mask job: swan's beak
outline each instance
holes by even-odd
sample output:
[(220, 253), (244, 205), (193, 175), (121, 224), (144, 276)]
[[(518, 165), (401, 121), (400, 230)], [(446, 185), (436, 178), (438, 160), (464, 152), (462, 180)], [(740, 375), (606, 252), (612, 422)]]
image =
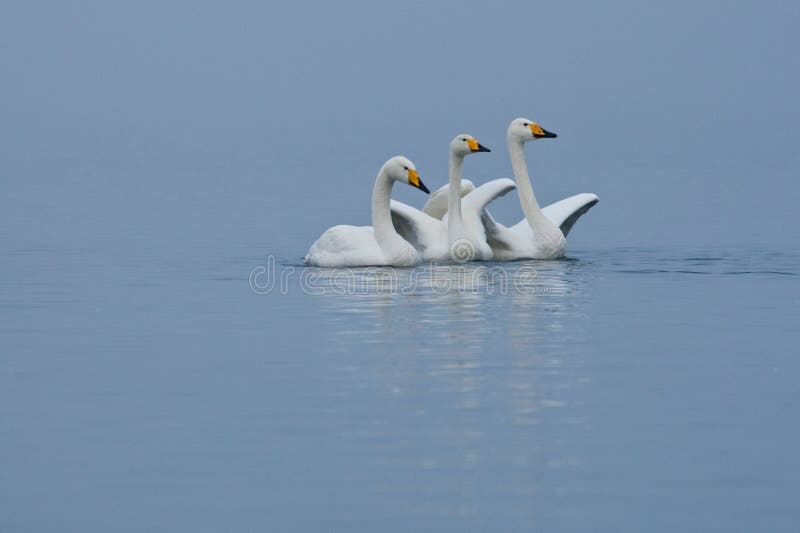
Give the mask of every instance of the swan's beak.
[(431, 193), (428, 189), (420, 179), (418, 173), (415, 169), (408, 169), (408, 180), (409, 184), (421, 190), (427, 194)]
[(557, 134), (548, 131), (542, 128), (538, 124), (532, 123), (529, 126), (531, 130), (533, 135), (535, 139), (544, 138), (556, 138)]
[(468, 139), (467, 142), (469, 148), (473, 153), (478, 152), (491, 152), (490, 149), (480, 144), (477, 140), (473, 139)]

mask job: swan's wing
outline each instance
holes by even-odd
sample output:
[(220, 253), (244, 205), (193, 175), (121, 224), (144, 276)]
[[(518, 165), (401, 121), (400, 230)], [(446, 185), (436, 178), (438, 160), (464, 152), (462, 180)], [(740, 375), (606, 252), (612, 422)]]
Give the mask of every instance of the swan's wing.
[(311, 246), (310, 252), (321, 253), (345, 253), (354, 250), (358, 250), (367, 247), (371, 242), (375, 240), (373, 228), (369, 226), (363, 226), (337, 225), (326, 230)]
[(562, 233), (566, 237), (574, 224), (580, 216), (587, 212), (593, 206), (598, 203), (599, 199), (595, 194), (589, 193), (581, 193), (576, 195), (566, 198), (547, 206), (542, 209), (542, 213), (557, 226), (561, 229)]
[(435, 242), (437, 234), (436, 230), (438, 225), (442, 225), (440, 221), (417, 209), (395, 200), (391, 200), (390, 205), (392, 221), (395, 228), (398, 233), (417, 250), (423, 250), (433, 245)]
[[(446, 184), (432, 193), (421, 211), (435, 218), (441, 220), (448, 210), (448, 200), (449, 184)], [(460, 194), (462, 198), (468, 194), (475, 190), (475, 186), (470, 180), (462, 179), (461, 184)]]
[(511, 250), (513, 246), (514, 233), (512, 229), (505, 226), (495, 220), (486, 208), (481, 213), (481, 222), (484, 228), (485, 237), (487, 243), (490, 247), (495, 255), (498, 256), (502, 253)]
[(478, 219), (489, 203), (515, 189), (516, 187), (514, 181), (506, 178), (492, 180), (480, 186), (466, 196), (462, 198), (462, 211), (464, 218), (473, 216)]
[[(507, 228), (496, 222), (486, 209), (489, 203), (516, 188), (514, 181), (504, 178), (490, 181), (480, 186), (461, 199), (462, 216), (464, 224), (473, 234), (477, 238), (483, 238), (492, 250), (504, 248), (503, 233)], [(447, 214), (443, 220), (447, 222)]]

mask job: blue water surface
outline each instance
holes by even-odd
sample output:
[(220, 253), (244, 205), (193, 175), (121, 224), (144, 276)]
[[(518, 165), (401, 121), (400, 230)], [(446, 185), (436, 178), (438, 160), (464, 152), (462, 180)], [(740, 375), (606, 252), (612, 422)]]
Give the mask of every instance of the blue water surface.
[[(134, 171), (59, 175), (33, 172), (5, 205), (16, 225), (3, 229), (0, 356), (0, 524), (2, 531), (256, 531), (522, 531), (712, 531), (793, 530), (798, 519), (800, 433), (794, 422), (800, 394), (800, 364), (796, 358), (799, 287), (798, 252), (775, 246), (599, 246), (582, 237), (609, 207), (602, 202), (575, 226), (566, 260), (423, 266), (413, 269), (315, 270), (301, 266), (306, 244), (295, 237), (291, 223), (278, 238), (259, 224), (278, 216), (257, 211), (236, 213), (225, 191), (191, 189), (194, 173), (167, 172), (149, 178)], [(115, 197), (101, 181), (146, 184)], [(323, 226), (328, 213), (321, 208), (308, 227)]]

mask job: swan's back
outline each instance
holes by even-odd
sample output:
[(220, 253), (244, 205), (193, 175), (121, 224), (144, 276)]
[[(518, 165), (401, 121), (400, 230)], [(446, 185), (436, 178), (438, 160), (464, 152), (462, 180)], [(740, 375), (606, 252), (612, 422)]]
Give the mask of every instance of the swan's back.
[(380, 266), (413, 266), (420, 260), (415, 249), (398, 235), (388, 237), (382, 245), (378, 243), (372, 226), (359, 227), (344, 225), (338, 225), (327, 230), (310, 248), (305, 258), (305, 262), (311, 266), (340, 268), (345, 267)]
[(306, 263), (312, 266), (334, 267), (353, 266), (368, 264), (380, 264), (383, 260), (383, 252), (376, 241), (373, 228), (369, 226), (358, 227), (347, 225), (337, 225), (326, 230), (310, 248), (305, 258)]

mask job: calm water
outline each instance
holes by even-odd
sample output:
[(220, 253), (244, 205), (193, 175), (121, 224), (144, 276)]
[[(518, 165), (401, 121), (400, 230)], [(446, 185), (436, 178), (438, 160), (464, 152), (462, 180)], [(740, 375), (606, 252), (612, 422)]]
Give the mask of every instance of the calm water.
[[(800, 364), (797, 360), (800, 254), (778, 246), (687, 246), (650, 243), (639, 247), (588, 240), (589, 228), (614, 206), (603, 202), (575, 228), (568, 260), (352, 272), (348, 277), (326, 270), (312, 280), (298, 262), (308, 244), (334, 217), (325, 206), (306, 223), (286, 193), (261, 186), (250, 200), (242, 191), (261, 178), (239, 177), (240, 190), (230, 190), (225, 179), (180, 172), (148, 177), (129, 169), (103, 173), (30, 173), (4, 197), (0, 295), (0, 531), (725, 531), (796, 531), (800, 516), (800, 433), (795, 420), (800, 401)], [(272, 264), (288, 281), (267, 294), (255, 294), (248, 280), (252, 270)]]

